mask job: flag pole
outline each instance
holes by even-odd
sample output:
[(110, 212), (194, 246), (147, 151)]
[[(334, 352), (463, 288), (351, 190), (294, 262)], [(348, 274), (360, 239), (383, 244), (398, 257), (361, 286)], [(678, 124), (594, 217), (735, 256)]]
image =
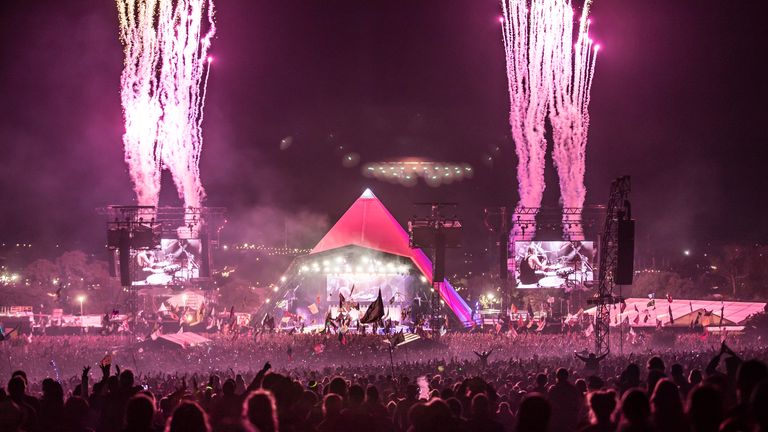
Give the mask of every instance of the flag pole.
[(390, 340), (389, 349), (391, 370), (392, 378), (395, 379), (394, 367), (393, 362), (393, 351), (394, 347)]

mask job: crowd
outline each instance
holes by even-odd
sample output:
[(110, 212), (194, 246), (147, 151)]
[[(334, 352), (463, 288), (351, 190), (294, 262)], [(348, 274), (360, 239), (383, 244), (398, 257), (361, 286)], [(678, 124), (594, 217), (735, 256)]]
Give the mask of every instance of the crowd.
[(321, 335), (267, 334), (234, 340), (215, 336), (210, 344), (184, 349), (162, 348), (124, 336), (67, 336), (8, 341), (0, 346), (8, 363), (2, 367), (6, 387), (0, 393), (0, 431), (275, 431), (380, 431), (384, 432), (429, 431), (768, 431), (768, 352), (755, 343), (730, 336), (727, 346), (717, 337), (703, 338), (699, 335), (680, 335), (671, 346), (626, 344), (624, 351), (599, 359), (581, 350), (591, 342), (581, 335), (534, 334), (511, 338), (490, 334), (446, 334), (438, 341), (419, 341), (394, 349), (391, 361), (389, 346), (380, 335), (354, 336), (343, 342)]

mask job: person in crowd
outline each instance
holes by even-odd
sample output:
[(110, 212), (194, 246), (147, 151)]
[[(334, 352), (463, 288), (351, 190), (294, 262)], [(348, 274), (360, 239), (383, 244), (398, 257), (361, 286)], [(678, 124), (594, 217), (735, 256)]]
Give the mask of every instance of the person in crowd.
[(166, 425), (165, 432), (212, 432), (207, 415), (199, 404), (193, 401), (183, 401), (177, 406)]
[(616, 408), (616, 395), (614, 391), (595, 391), (589, 395), (590, 419), (590, 424), (582, 428), (579, 432), (615, 432), (617, 427), (615, 422), (613, 421), (612, 416)]
[(621, 418), (618, 430), (621, 432), (650, 432), (654, 431), (650, 421), (650, 407), (648, 399), (645, 393), (638, 388), (628, 390), (623, 396), (621, 407)]
[(658, 381), (650, 399), (652, 418), (652, 422), (657, 432), (677, 432), (688, 429), (688, 425), (686, 420), (682, 402), (680, 395), (680, 390), (672, 380), (665, 378)]
[(548, 396), (549, 402), (558, 409), (552, 411), (551, 418), (551, 425), (554, 430), (565, 432), (571, 432), (576, 430), (579, 413), (583, 405), (583, 394), (574, 385), (569, 382), (569, 373), (567, 369), (563, 368), (559, 368), (556, 373), (556, 383), (549, 389)]
[(517, 423), (516, 432), (549, 432), (549, 422), (551, 411), (551, 406), (545, 397), (539, 394), (534, 393), (526, 396), (521, 403), (517, 418)]

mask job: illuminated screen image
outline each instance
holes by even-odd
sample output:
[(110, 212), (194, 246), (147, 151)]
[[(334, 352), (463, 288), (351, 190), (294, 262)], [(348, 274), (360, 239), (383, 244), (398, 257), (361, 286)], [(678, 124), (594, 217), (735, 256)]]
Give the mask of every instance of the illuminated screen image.
[(199, 277), (199, 273), (201, 250), (201, 242), (197, 239), (162, 239), (159, 246), (153, 249), (132, 251), (134, 261), (136, 268), (133, 284), (141, 286), (150, 285), (166, 285), (180, 283)]
[(394, 302), (399, 303), (408, 300), (405, 291), (407, 275), (400, 275), (363, 276), (357, 275), (328, 275), (326, 287), (327, 301), (331, 304), (339, 302), (339, 292), (343, 295), (347, 301), (359, 302), (365, 304), (373, 302), (376, 298), (378, 294), (378, 289), (381, 288), (383, 302), (387, 303), (394, 298)]
[(591, 283), (594, 279), (594, 243), (589, 241), (535, 241), (531, 242), (515, 242), (515, 274), (519, 288), (560, 288), (568, 290), (584, 288), (584, 283)]

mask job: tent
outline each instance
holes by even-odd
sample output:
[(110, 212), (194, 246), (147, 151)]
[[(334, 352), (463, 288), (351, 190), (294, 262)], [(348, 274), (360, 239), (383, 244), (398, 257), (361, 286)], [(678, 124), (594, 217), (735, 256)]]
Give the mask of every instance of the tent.
[[(657, 298), (652, 301), (648, 298), (626, 298), (627, 305), (622, 314), (620, 305), (609, 306), (611, 317), (611, 326), (616, 326), (627, 318), (633, 327), (655, 327), (657, 318), (663, 326), (684, 327), (690, 326), (698, 317), (700, 325), (709, 326), (719, 326), (721, 322), (720, 317), (723, 311), (722, 326), (729, 326), (742, 325), (749, 316), (763, 311), (767, 303), (761, 302), (748, 302), (678, 299), (674, 299), (671, 303), (665, 298)], [(583, 312), (594, 317), (596, 308), (593, 307)], [(672, 321), (669, 314), (671, 310)]]
[(211, 342), (210, 340), (202, 336), (192, 332), (185, 332), (181, 333), (174, 333), (159, 335), (156, 340), (152, 341), (153, 344), (169, 346), (182, 349), (190, 347), (193, 347)]
[[(297, 259), (286, 272), (282, 282), (278, 289), (278, 293), (295, 292), (303, 282), (296, 276), (311, 259), (320, 259), (333, 253), (346, 253), (351, 254), (372, 253), (395, 257), (413, 266), (418, 273), (426, 282), (431, 283), (433, 278), (431, 261), (421, 249), (410, 248), (408, 234), (370, 189), (366, 189), (363, 194), (359, 197), (317, 244), (308, 255)], [(439, 286), (440, 297), (463, 325), (468, 326), (471, 322), (471, 309), (455, 290), (448, 281), (444, 280)]]

